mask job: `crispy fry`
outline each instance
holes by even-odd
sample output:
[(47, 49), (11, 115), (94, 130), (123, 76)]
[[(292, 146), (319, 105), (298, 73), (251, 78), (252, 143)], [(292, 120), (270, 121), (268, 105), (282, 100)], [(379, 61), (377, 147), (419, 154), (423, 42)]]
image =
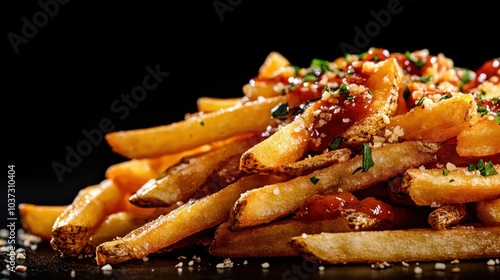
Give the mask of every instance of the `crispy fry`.
[(273, 122), (271, 115), (271, 109), (278, 104), (283, 101), (285, 97), (279, 96), (274, 98), (262, 99), (204, 114), (194, 118), (190, 118), (170, 124), (155, 127), (107, 133), (105, 138), (113, 151), (128, 158), (137, 158), (156, 157), (166, 154), (175, 153), (195, 148), (199, 146), (240, 134), (263, 131), (269, 125)]
[[(470, 171), (465, 167), (458, 167), (452, 170), (442, 169), (437, 168), (431, 169), (425, 169), (411, 168), (406, 171), (403, 177), (401, 188), (397, 191), (401, 197), (409, 196), (416, 205), (435, 205), (435, 206), (464, 203), (495, 199), (500, 197), (500, 174), (486, 176), (482, 175), (479, 170)], [(495, 170), (500, 170), (500, 165), (491, 165)], [(449, 171), (449, 173), (443, 174)]]
[[(336, 191), (339, 187), (343, 191), (351, 192), (365, 188), (378, 182), (386, 180), (402, 172), (408, 168), (422, 165), (433, 160), (434, 154), (438, 149), (439, 145), (433, 143), (411, 142), (396, 143), (377, 148), (373, 148), (372, 153), (374, 164), (367, 172), (353, 172), (362, 166), (363, 159), (361, 155), (348, 160), (313, 172), (307, 175), (298, 177), (291, 180), (266, 186), (245, 192), (236, 202), (229, 218), (231, 222), (231, 229), (235, 230), (246, 227), (267, 223), (289, 214), (299, 207), (306, 197), (324, 192), (331, 188)], [(316, 178), (317, 182), (313, 183), (312, 178)], [(401, 154), (406, 155), (401, 158)]]
[(324, 232), (343, 232), (352, 230), (347, 224), (346, 218), (339, 218), (338, 219), (313, 222), (305, 222), (293, 219), (289, 219), (272, 223), (267, 225), (264, 225), (232, 231), (228, 228), (229, 224), (227, 221), (218, 227), (215, 233), (215, 238), (209, 249), (210, 254), (220, 257), (265, 257), (288, 256), (297, 256), (297, 254), (288, 244), (292, 237), (300, 235), (304, 233), (310, 234)]
[(448, 99), (440, 101), (431, 105), (424, 103), (421, 106), (415, 107), (407, 113), (395, 116), (390, 119), (390, 123), (387, 126), (387, 130), (394, 132), (402, 129), (404, 135), (400, 135), (400, 139), (406, 140), (419, 140), (435, 142), (441, 142), (456, 136), (464, 129), (472, 125), (478, 121), (477, 106), (471, 94), (458, 94)]
[(28, 203), (20, 203), (18, 206), (21, 222), (22, 227), (29, 233), (40, 237), (44, 240), (50, 241), (52, 237), (52, 227), (55, 222), (57, 218), (68, 206), (66, 205), (39, 205)]
[(444, 229), (451, 226), (463, 223), (467, 220), (469, 216), (467, 208), (465, 204), (455, 204), (453, 205), (444, 205), (439, 207), (431, 212), (428, 217), (428, 222), (430, 226), (434, 229)]
[(484, 201), (477, 201), (475, 209), (477, 218), (486, 225), (491, 226), (500, 226), (500, 198), (492, 200)]
[(52, 239), (49, 241), (53, 249), (60, 252), (63, 256), (74, 257), (79, 255), (86, 244), (87, 241), (93, 232), (108, 215), (119, 210), (122, 205), (124, 195), (118, 187), (111, 180), (103, 180), (100, 184), (89, 186), (81, 190), (70, 205), (58, 216), (52, 227)]
[(134, 259), (139, 259), (159, 250), (175, 243), (199, 231), (218, 225), (226, 221), (231, 207), (242, 192), (250, 189), (282, 180), (280, 177), (257, 175), (251, 175), (243, 178), (215, 193), (197, 200), (193, 200), (166, 214), (160, 216), (156, 219), (132, 231), (122, 238), (115, 240), (103, 243), (96, 248), (96, 259), (98, 265), (112, 264)]
[(417, 261), (441, 261), (457, 259), (461, 260), (479, 258), (498, 257), (500, 253), (500, 227), (494, 227), (472, 228), (474, 227), (452, 228), (446, 230), (424, 229), (349, 232), (339, 233), (323, 233), (311, 235), (294, 237), (291, 242), (291, 246), (301, 255), (312, 261), (335, 264), (342, 263), (408, 262)]
[(104, 242), (109, 241), (124, 236), (131, 231), (143, 225), (151, 220), (147, 214), (140, 214), (129, 212), (118, 212), (109, 215), (96, 229), (89, 237), (86, 245), (82, 250), (82, 254), (90, 254), (94, 253), (97, 246)]
[(469, 157), (482, 157), (491, 155), (500, 154), (500, 126), (498, 121), (484, 117), (479, 122), (472, 126), (461, 131), (457, 136), (457, 147), (456, 145), (457, 152), (460, 156)]
[(307, 125), (307, 118), (297, 118), (279, 130), (268, 138), (257, 144), (244, 153), (241, 158), (240, 169), (249, 173), (272, 174), (280, 166), (285, 164), (292, 163), (303, 157), (307, 150), (308, 140), (307, 130), (305, 128)]
[(245, 151), (259, 141), (259, 135), (248, 134), (224, 145), (202, 154), (185, 158), (178, 163), (171, 167), (154, 179), (151, 179), (132, 195), (129, 200), (134, 204), (141, 207), (167, 207), (180, 201), (185, 202), (205, 185), (210, 185), (214, 189), (220, 189), (235, 181), (245, 174), (238, 169), (240, 157)]
[(154, 178), (167, 168), (178, 162), (184, 157), (191, 156), (209, 151), (215, 145), (207, 144), (193, 149), (177, 153), (164, 155), (156, 158), (132, 159), (111, 165), (106, 171), (105, 174), (106, 179), (113, 180), (123, 191), (132, 193), (136, 191), (149, 180)]
[(383, 62), (369, 77), (365, 83), (372, 93), (373, 98), (370, 107), (370, 114), (366, 117), (348, 128), (342, 135), (346, 144), (352, 147), (359, 147), (363, 143), (370, 141), (372, 137), (384, 131), (386, 126), (386, 119), (391, 116), (396, 112), (398, 105), (398, 92), (402, 77), (402, 70), (395, 59), (388, 59)]
[(203, 96), (205, 97), (199, 97), (197, 100), (197, 107), (199, 112), (207, 113), (235, 106), (240, 103), (242, 102), (242, 98), (221, 98), (209, 97)]

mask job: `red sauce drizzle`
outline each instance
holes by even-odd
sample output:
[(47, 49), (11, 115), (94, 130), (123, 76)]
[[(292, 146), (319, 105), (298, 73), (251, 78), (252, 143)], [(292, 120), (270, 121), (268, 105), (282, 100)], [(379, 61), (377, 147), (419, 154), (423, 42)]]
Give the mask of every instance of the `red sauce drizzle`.
[(386, 221), (391, 223), (395, 220), (394, 213), (392, 206), (380, 200), (373, 197), (369, 197), (359, 200), (352, 194), (348, 192), (342, 192), (342, 193), (315, 195), (307, 198), (296, 214), (296, 218), (307, 222), (335, 219), (346, 215), (346, 213), (355, 212), (363, 213), (373, 219), (377, 219), (379, 221)]
[(317, 195), (311, 196), (306, 199), (304, 203), (296, 214), (296, 218), (307, 221), (317, 221), (322, 220), (333, 219), (343, 216), (342, 210), (348, 205), (359, 200), (355, 196), (348, 192), (342, 192), (342, 193), (323, 195)]

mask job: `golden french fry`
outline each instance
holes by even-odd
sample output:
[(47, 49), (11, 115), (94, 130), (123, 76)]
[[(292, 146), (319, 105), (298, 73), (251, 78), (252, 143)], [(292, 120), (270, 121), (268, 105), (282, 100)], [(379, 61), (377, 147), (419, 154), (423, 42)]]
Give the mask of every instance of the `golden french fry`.
[(428, 217), (428, 222), (430, 226), (434, 229), (444, 229), (451, 226), (463, 223), (469, 218), (468, 210), (465, 204), (455, 204), (451, 205), (444, 205), (439, 207), (431, 212)]
[(245, 192), (236, 202), (230, 213), (231, 229), (235, 230), (246, 227), (267, 223), (289, 214), (299, 207), (306, 197), (324, 192), (329, 189), (351, 192), (365, 188), (378, 182), (386, 180), (402, 172), (408, 168), (422, 165), (434, 160), (434, 154), (440, 146), (434, 143), (416, 142), (409, 141), (371, 149), (374, 165), (365, 172), (354, 172), (363, 165), (363, 157), (360, 155), (344, 162), (337, 163), (325, 168), (314, 171), (307, 175), (298, 177), (291, 180), (262, 187)]
[(44, 240), (49, 241), (52, 237), (52, 227), (55, 222), (57, 218), (68, 206), (66, 205), (39, 205), (28, 203), (20, 203), (18, 206), (21, 222), (22, 227), (29, 233), (40, 237)]
[(465, 227), (450, 228), (445, 230), (421, 229), (346, 232), (342, 233), (324, 233), (294, 237), (291, 242), (291, 246), (301, 255), (312, 261), (335, 264), (344, 263), (406, 262), (421, 261), (441, 261), (458, 259), (463, 260), (477, 258), (499, 257), (500, 253), (500, 226), (495, 227)]
[(242, 155), (240, 163), (240, 169), (249, 173), (271, 174), (280, 166), (288, 163), (292, 163), (303, 157), (307, 150), (309, 134), (305, 128), (307, 123), (305, 118), (296, 118), (295, 120), (288, 124), (272, 135), (249, 149)]
[(205, 97), (199, 97), (197, 100), (197, 107), (199, 112), (208, 113), (206, 112), (211, 112), (235, 106), (240, 103), (242, 102), (242, 98), (223, 98), (209, 97), (203, 96)]
[(258, 71), (258, 76), (261, 78), (272, 78), (276, 77), (276, 76), (283, 67), (290, 66), (291, 64), (283, 55), (278, 52), (274, 51), (273, 51), (268, 54), (268, 55), (263, 63), (260, 67)]
[(292, 249), (288, 243), (292, 237), (298, 236), (304, 233), (310, 234), (324, 232), (338, 232), (351, 231), (344, 217), (339, 219), (327, 220), (312, 222), (307, 222), (291, 219), (275, 222), (269, 224), (233, 231), (228, 228), (229, 222), (222, 223), (216, 230), (214, 240), (209, 249), (210, 254), (219, 257), (266, 257), (289, 256), (297, 256), (297, 253)]
[(500, 124), (496, 120), (485, 117), (472, 126), (461, 131), (457, 136), (457, 144), (456, 148), (459, 155), (465, 157), (482, 157), (491, 155), (500, 154)]
[(471, 94), (458, 94), (450, 98), (443, 100), (431, 105), (422, 105), (414, 108), (405, 114), (399, 115), (392, 117), (387, 125), (387, 130), (391, 132), (402, 140), (406, 141), (411, 140), (419, 140), (435, 142), (441, 142), (456, 136), (463, 130), (471, 126), (478, 121), (477, 106)]
[(89, 186), (79, 191), (72, 203), (58, 216), (52, 227), (52, 236), (50, 243), (53, 249), (61, 253), (63, 256), (72, 257), (78, 256), (82, 251), (92, 233), (108, 215), (119, 210), (122, 205), (124, 193), (110, 180), (103, 180), (100, 184)]
[[(401, 188), (397, 191), (402, 197), (406, 195), (417, 205), (431, 205), (438, 206), (443, 205), (456, 204), (489, 200), (500, 198), (500, 174), (495, 174), (487, 176), (480, 173), (483, 171), (477, 170), (470, 171), (465, 167), (458, 167), (452, 170), (442, 169), (438, 168), (428, 169), (410, 168), (404, 173)], [(489, 165), (496, 170), (500, 170), (500, 165)]]
[(373, 97), (369, 109), (369, 115), (365, 117), (348, 128), (342, 135), (346, 144), (352, 147), (358, 147), (362, 143), (369, 142), (373, 136), (377, 135), (386, 129), (386, 120), (396, 112), (398, 105), (398, 92), (402, 77), (402, 69), (394, 58), (388, 59), (379, 64), (375, 71), (371, 73), (366, 82), (366, 86), (371, 91)]
[(208, 151), (214, 147), (215, 143), (213, 144), (207, 144), (193, 149), (180, 152), (179, 153), (169, 154), (154, 158), (132, 159), (111, 165), (106, 171), (105, 174), (106, 179), (109, 179), (116, 183), (123, 191), (131, 193), (135, 192), (147, 182), (147, 181), (156, 177), (166, 169), (179, 162), (184, 157), (200, 154)]
[(492, 200), (484, 201), (478, 201), (476, 204), (475, 210), (477, 218), (486, 225), (491, 226), (500, 226), (500, 198)]
[(194, 195), (197, 189), (201, 195), (200, 189), (205, 185), (216, 190), (221, 189), (240, 178), (245, 174), (238, 169), (240, 157), (245, 151), (259, 141), (259, 135), (248, 134), (228, 143), (224, 146), (219, 147), (205, 153), (185, 158), (155, 178), (148, 181), (129, 198), (130, 202), (141, 207), (167, 207), (180, 201), (185, 202)]
[(139, 259), (144, 257), (163, 248), (167, 247), (191, 235), (208, 228), (216, 226), (226, 221), (230, 210), (232, 206), (241, 193), (250, 189), (282, 180), (280, 177), (257, 175), (251, 175), (242, 178), (234, 183), (211, 195), (202, 198), (198, 200), (191, 200), (165, 215), (161, 215), (156, 219), (132, 231), (125, 236), (119, 239), (103, 243), (96, 248), (96, 259), (98, 265), (112, 264), (134, 259)]
[(271, 109), (286, 98), (282, 96), (272, 98), (262, 99), (208, 113), (195, 117), (165, 125), (147, 128), (124, 131), (117, 131), (106, 134), (106, 139), (113, 151), (128, 158), (137, 158), (156, 157), (166, 154), (175, 153), (191, 149), (236, 135), (255, 132), (261, 132), (274, 121), (271, 117)]

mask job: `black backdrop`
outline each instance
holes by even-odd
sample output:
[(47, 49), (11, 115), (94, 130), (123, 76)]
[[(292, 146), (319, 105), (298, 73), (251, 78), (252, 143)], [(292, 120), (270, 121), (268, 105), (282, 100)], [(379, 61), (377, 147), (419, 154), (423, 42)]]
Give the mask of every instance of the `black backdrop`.
[[(350, 50), (365, 50), (372, 46), (400, 52), (426, 48), (433, 54), (442, 53), (454, 60), (456, 65), (475, 69), (487, 60), (500, 56), (498, 37), (498, 11), (485, 1), (472, 1), (463, 4), (453, 1), (394, 0), (357, 2), (353, 1), (266, 1), (232, 0), (184, 1), (136, 1), (71, 1), (41, 0), (2, 9), (4, 58), (1, 63), (3, 68), (3, 145), (7, 165), (15, 165), (16, 203), (26, 202), (38, 204), (69, 204), (81, 188), (102, 181), (106, 167), (126, 159), (112, 153), (108, 145), (98, 137), (99, 122), (109, 118), (115, 131), (161, 125), (181, 120), (185, 113), (196, 111), (196, 100), (199, 96), (232, 97), (242, 96), (241, 88), (256, 72), (270, 51), (279, 51), (295, 65), (308, 66), (312, 58), (332, 60)], [(121, 95), (130, 95), (134, 87), (142, 85), (148, 67), (162, 73), (155, 88), (148, 91), (133, 105), (125, 105), (129, 112), (117, 111), (116, 105), (124, 106)], [(53, 169), (52, 163), (66, 164), (68, 154), (88, 139), (89, 132), (94, 138), (91, 150), (76, 163), (59, 180)], [(8, 178), (2, 191), (6, 206)], [(0, 209), (3, 222), (9, 208), (5, 206)]]

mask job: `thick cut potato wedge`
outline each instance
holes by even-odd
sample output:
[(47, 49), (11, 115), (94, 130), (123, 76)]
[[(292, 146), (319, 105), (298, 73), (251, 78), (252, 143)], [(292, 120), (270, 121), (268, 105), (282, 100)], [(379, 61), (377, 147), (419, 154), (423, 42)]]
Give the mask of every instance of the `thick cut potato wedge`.
[(250, 175), (241, 179), (221, 190), (211, 195), (202, 198), (198, 200), (192, 200), (170, 212), (165, 215), (161, 215), (156, 219), (132, 231), (122, 238), (116, 240), (105, 242), (100, 245), (96, 248), (96, 259), (98, 265), (112, 264), (134, 259), (140, 259), (151, 253), (156, 252), (163, 248), (170, 246), (198, 232), (218, 225), (226, 221), (232, 206), (242, 192), (254, 188), (267, 184), (274, 183), (283, 179), (279, 177), (259, 175)]
[[(406, 194), (417, 205), (431, 205), (435, 206), (456, 204), (489, 200), (500, 198), (500, 173), (488, 176), (481, 175), (479, 170), (470, 171), (465, 167), (449, 170), (449, 173), (445, 174), (446, 170), (437, 168), (427, 169), (411, 168), (405, 171), (400, 189), (395, 191), (403, 198)], [(492, 165), (496, 170), (500, 170), (500, 165)]]
[(345, 263), (408, 262), (419, 261), (442, 261), (458, 259), (463, 260), (477, 258), (494, 258), (500, 256), (500, 226), (479, 228), (467, 227), (451, 228), (446, 230), (424, 229), (349, 232), (341, 233), (323, 233), (296, 237), (292, 239), (291, 245), (301, 255), (310, 260), (315, 262), (336, 264)]
[(52, 227), (52, 239), (49, 241), (53, 249), (68, 257), (76, 257), (81, 253), (89, 238), (95, 230), (108, 215), (119, 211), (123, 201), (123, 194), (119, 188), (110, 180), (105, 180), (99, 184), (86, 187), (79, 192), (73, 201), (57, 218)]
[(458, 94), (450, 98), (434, 103), (426, 103), (414, 108), (405, 114), (395, 116), (390, 119), (390, 123), (387, 126), (387, 130), (393, 132), (402, 129), (403, 133), (400, 137), (401, 141), (418, 140), (436, 142), (441, 142), (456, 136), (463, 130), (471, 126), (478, 121), (477, 105), (471, 94)]
[(330, 189), (334, 191), (344, 191), (351, 192), (362, 189), (381, 181), (387, 180), (411, 167), (416, 167), (434, 160), (434, 154), (440, 146), (434, 143), (412, 142), (401, 142), (403, 143), (392, 144), (372, 149), (372, 156), (374, 165), (365, 172), (354, 172), (363, 164), (363, 157), (360, 155), (344, 162), (337, 163), (325, 168), (314, 171), (307, 175), (298, 177), (287, 181), (265, 186), (245, 192), (236, 202), (229, 218), (232, 230), (253, 226), (270, 222), (293, 212), (301, 205), (306, 197), (324, 192)]
[(456, 148), (458, 155), (466, 157), (483, 157), (498, 154), (500, 154), (500, 125), (496, 120), (483, 117), (479, 122), (472, 126), (461, 131), (457, 136), (457, 144)]
[(135, 158), (157, 157), (165, 154), (176, 153), (191, 149), (236, 135), (255, 132), (260, 132), (265, 130), (267, 126), (273, 123), (271, 116), (271, 109), (279, 103), (284, 101), (286, 97), (281, 96), (273, 98), (262, 99), (204, 114), (166, 125), (148, 128), (113, 132), (106, 134), (106, 140), (114, 152), (130, 159)]
[(50, 241), (52, 237), (52, 228), (57, 218), (68, 206), (66, 205), (38, 205), (27, 203), (20, 203), (18, 206), (21, 222), (22, 227), (29, 233), (41, 237), (43, 240)]
[(201, 192), (202, 187), (211, 188), (213, 192), (222, 188), (235, 181), (245, 174), (238, 169), (240, 157), (243, 153), (259, 141), (259, 136), (250, 134), (239, 138), (220, 147), (199, 155), (184, 158), (179, 162), (155, 178), (148, 181), (129, 198), (130, 202), (141, 207), (166, 207), (181, 202), (185, 202), (194, 195), (196, 191)]

